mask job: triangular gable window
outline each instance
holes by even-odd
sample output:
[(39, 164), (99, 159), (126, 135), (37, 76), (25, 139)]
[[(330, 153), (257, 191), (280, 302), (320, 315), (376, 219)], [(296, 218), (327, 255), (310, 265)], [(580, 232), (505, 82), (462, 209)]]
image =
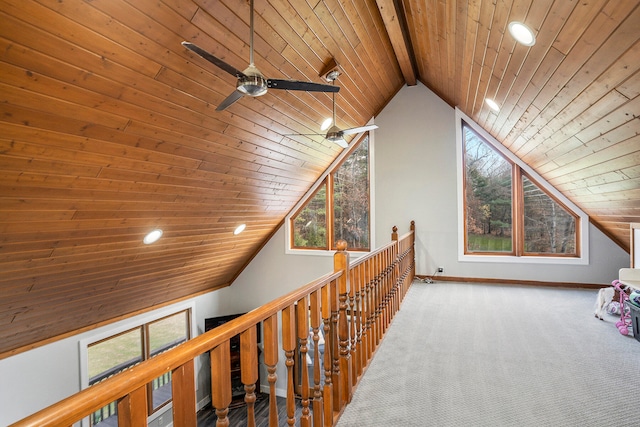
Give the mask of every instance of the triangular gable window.
[(292, 249), (307, 249), (324, 250), (335, 249), (337, 240), (345, 240), (349, 251), (368, 251), (370, 244), (370, 216), (369, 135), (367, 132), (338, 166), (327, 175), (321, 184), (289, 220), (289, 226)]
[(580, 222), (580, 217), (563, 204), (529, 176), (516, 162), (509, 160), (467, 124), (462, 122), (463, 149), (465, 244), (464, 251), (466, 255), (497, 255), (563, 257), (580, 257), (577, 232)]

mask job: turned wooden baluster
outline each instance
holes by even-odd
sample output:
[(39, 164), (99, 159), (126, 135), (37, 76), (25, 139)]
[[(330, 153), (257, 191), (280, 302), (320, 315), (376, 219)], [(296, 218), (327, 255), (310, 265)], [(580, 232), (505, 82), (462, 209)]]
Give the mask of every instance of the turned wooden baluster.
[(286, 399), (287, 419), (287, 423), (290, 427), (295, 425), (295, 400), (294, 379), (293, 370), (295, 363), (294, 358), (296, 342), (294, 306), (288, 306), (282, 310), (282, 344), (286, 359), (285, 364), (287, 368), (287, 395)]
[(371, 288), (370, 294), (371, 302), (370, 311), (371, 309), (371, 326), (370, 324), (371, 332), (371, 355), (372, 357), (376, 346), (377, 338), (376, 315), (376, 303), (377, 299), (376, 294), (376, 288), (377, 274), (375, 268), (375, 257), (372, 257), (370, 261), (369, 267), (371, 271), (371, 280), (370, 284)]
[(357, 279), (355, 278), (356, 270), (354, 269), (349, 269), (349, 283), (347, 304), (348, 304), (347, 308), (349, 312), (349, 335), (350, 339), (349, 346), (350, 358), (351, 384), (353, 385), (357, 383), (357, 375), (358, 369), (357, 365), (356, 342), (357, 333), (356, 330), (356, 320), (357, 316), (355, 304), (355, 288), (357, 285)]
[(391, 296), (392, 304), (391, 308), (393, 317), (399, 308), (398, 301), (398, 284), (399, 274), (398, 274), (401, 262), (398, 258), (399, 250), (399, 246), (397, 245), (392, 248), (391, 253), (391, 257), (392, 263), (390, 273)]
[(338, 281), (336, 280), (331, 282), (330, 290), (329, 290), (331, 302), (331, 317), (329, 339), (331, 350), (331, 364), (332, 374), (333, 410), (339, 412), (342, 408), (341, 403), (340, 392), (341, 390), (339, 352), (338, 326), (339, 308), (339, 288)]
[(225, 343), (221, 344), (210, 351), (211, 367), (211, 384), (212, 404), (215, 410), (217, 416), (216, 427), (229, 427), (229, 421), (227, 417), (229, 410), (229, 406), (232, 399), (230, 367), (230, 344), (227, 340)]
[(320, 338), (321, 308), (320, 291), (316, 290), (310, 294), (310, 320), (312, 332), (313, 346), (313, 419), (313, 426), (323, 426), (323, 406), (321, 384), (321, 371)]
[(376, 349), (380, 341), (381, 336), (380, 321), (380, 296), (381, 294), (380, 289), (380, 285), (381, 279), (379, 266), (380, 262), (378, 253), (372, 258), (373, 264), (374, 277), (373, 284), (373, 294), (374, 300), (372, 308), (374, 312), (373, 319), (373, 337), (374, 341), (373, 344), (373, 348)]
[(361, 338), (361, 316), (362, 316), (360, 304), (361, 265), (359, 265), (351, 270), (353, 279), (350, 283), (350, 286), (353, 290), (353, 295), (354, 295), (352, 308), (353, 324), (351, 347), (353, 368), (353, 384), (355, 384), (362, 371), (361, 346), (360, 342)]
[(380, 316), (379, 320), (380, 330), (380, 342), (385, 332), (387, 319), (386, 318), (387, 296), (386, 288), (387, 278), (387, 273), (385, 261), (385, 251), (383, 251), (378, 254), (379, 261), (380, 281), (380, 300), (379, 304), (380, 310)]
[(396, 259), (394, 257), (394, 250), (397, 245), (389, 247), (386, 251), (386, 264), (387, 262), (386, 271), (386, 281), (387, 303), (386, 307), (387, 315), (386, 329), (388, 329), (392, 319), (395, 312), (394, 308), (395, 302), (393, 292), (394, 286), (395, 284), (393, 280), (394, 276), (394, 268)]
[(352, 384), (351, 367), (349, 345), (349, 325), (347, 315), (347, 311), (348, 305), (347, 301), (348, 297), (348, 277), (349, 255), (346, 251), (347, 245), (346, 241), (341, 240), (337, 242), (337, 251), (334, 256), (334, 271), (342, 271), (345, 273), (338, 278), (339, 311), (338, 324), (339, 350), (339, 374), (340, 380), (339, 384), (340, 392), (340, 406), (341, 408), (351, 401), (352, 389)]
[(255, 390), (258, 377), (258, 362), (257, 339), (257, 325), (246, 330), (240, 334), (240, 352), (241, 374), (241, 380), (244, 385), (245, 393), (245, 398), (247, 417), (247, 427), (255, 427), (255, 405), (256, 397)]
[[(402, 259), (397, 263), (397, 267), (395, 273), (395, 279), (396, 283), (394, 292), (395, 304), (395, 313), (400, 309), (400, 305), (402, 298), (402, 286), (403, 282), (402, 273), (402, 268), (405, 262), (405, 259), (407, 255), (406, 253), (402, 252), (404, 254)], [(403, 246), (399, 246), (397, 250), (400, 252), (402, 247)]]
[(386, 319), (386, 305), (387, 301), (386, 282), (386, 262), (385, 251), (383, 250), (377, 254), (379, 265), (379, 275), (380, 279), (379, 284), (380, 293), (379, 308), (379, 318), (380, 336), (380, 340), (384, 335), (385, 331)]
[(386, 305), (387, 315), (387, 321), (384, 329), (388, 329), (392, 319), (395, 312), (394, 308), (395, 302), (393, 293), (394, 285), (394, 268), (396, 260), (394, 254), (395, 256), (395, 249), (397, 245), (389, 247), (386, 251), (386, 283), (387, 301)]
[(196, 410), (196, 396), (194, 384), (195, 383), (194, 368), (194, 360), (192, 359), (184, 364), (173, 370), (171, 379), (172, 389), (173, 415), (173, 424), (177, 426), (191, 427), (195, 427), (197, 423)]
[(307, 296), (305, 296), (298, 301), (297, 308), (297, 330), (299, 346), (301, 381), (301, 406), (302, 406), (300, 422), (301, 427), (310, 427), (309, 393), (309, 380), (307, 358), (308, 349), (307, 344), (309, 333), (309, 317)]
[(388, 249), (384, 249), (380, 254), (381, 269), (382, 273), (381, 286), (382, 293), (381, 308), (381, 336), (384, 336), (386, 330), (389, 323), (389, 310), (388, 310), (390, 301), (389, 300), (389, 276)]
[(364, 264), (360, 264), (358, 267), (359, 276), (358, 291), (357, 297), (359, 310), (358, 313), (358, 351), (360, 362), (360, 370), (357, 375), (361, 376), (367, 363), (367, 310), (366, 285), (367, 287), (366, 269)]
[(376, 348), (377, 348), (384, 334), (384, 330), (383, 326), (384, 322), (384, 267), (383, 263), (384, 261), (382, 252), (379, 252), (376, 256), (377, 284), (377, 326), (378, 330), (377, 335)]
[(118, 426), (127, 427), (147, 427), (147, 389), (146, 385), (135, 390), (131, 393), (118, 400), (117, 407)]
[(365, 334), (364, 338), (365, 352), (365, 367), (372, 356), (372, 334), (373, 336), (372, 325), (373, 312), (372, 309), (372, 282), (371, 259), (368, 259), (363, 265), (365, 275), (364, 280), (365, 293), (364, 297), (365, 311)]
[(333, 425), (333, 393), (332, 374), (333, 352), (331, 332), (331, 327), (332, 307), (334, 304), (331, 298), (331, 289), (337, 286), (329, 284), (322, 287), (321, 292), (321, 297), (322, 301), (321, 305), (323, 326), (325, 341), (323, 366), (324, 366), (325, 381), (323, 389), (324, 411), (324, 425), (328, 427)]
[(276, 387), (277, 376), (276, 371), (278, 360), (278, 328), (277, 315), (272, 315), (263, 322), (264, 340), (264, 362), (266, 366), (268, 374), (267, 378), (269, 385), (269, 427), (276, 427), (279, 425), (277, 404)]

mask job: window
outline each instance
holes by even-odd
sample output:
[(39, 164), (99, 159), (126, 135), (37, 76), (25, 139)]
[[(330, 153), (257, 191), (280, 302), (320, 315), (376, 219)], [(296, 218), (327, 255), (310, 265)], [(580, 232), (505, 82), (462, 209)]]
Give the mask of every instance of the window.
[(465, 153), (465, 193), (466, 215), (466, 252), (489, 252), (513, 254), (512, 195), (512, 173), (513, 165), (487, 144), (465, 125), (464, 129)]
[[(184, 342), (190, 338), (190, 310), (186, 309), (159, 319), (151, 321), (87, 345), (87, 359), (88, 385), (96, 384), (147, 359), (170, 349)], [(169, 372), (151, 382), (147, 387), (149, 410), (149, 415), (171, 402), (171, 373)], [(94, 413), (89, 417), (90, 425), (95, 426), (117, 425), (117, 406), (115, 401)]]
[(327, 184), (325, 180), (312, 197), (302, 209), (292, 220), (293, 237), (294, 239), (293, 248), (328, 249), (327, 230), (327, 218), (326, 214), (327, 210)]
[(490, 143), (468, 124), (462, 121), (462, 139), (464, 186), (463, 194), (464, 216), (464, 254), (475, 255), (567, 257), (579, 257), (578, 232), (580, 224), (580, 216), (572, 211), (539, 183), (513, 159), (509, 158)]
[(348, 250), (357, 251), (370, 250), (370, 207), (369, 134), (367, 133), (337, 167), (328, 174), (313, 194), (289, 220), (289, 228), (291, 236), (291, 249), (315, 249), (326, 250), (335, 249), (337, 240), (346, 240)]
[(576, 215), (569, 211), (547, 194), (534, 182), (524, 174), (522, 174), (523, 206), (524, 254), (552, 254), (577, 255), (576, 238), (576, 224), (579, 220)]

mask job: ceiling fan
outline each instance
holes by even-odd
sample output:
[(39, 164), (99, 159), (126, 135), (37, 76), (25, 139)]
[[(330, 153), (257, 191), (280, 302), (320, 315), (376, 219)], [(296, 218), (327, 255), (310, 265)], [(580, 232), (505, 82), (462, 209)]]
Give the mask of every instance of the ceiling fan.
[[(344, 137), (346, 135), (355, 134), (379, 128), (374, 124), (342, 130), (336, 126), (336, 112), (335, 91), (332, 95), (333, 105), (333, 115), (332, 120), (333, 126), (329, 128), (325, 136), (325, 138), (331, 142), (333, 142), (344, 148), (348, 148), (348, 144)], [(336, 87), (334, 86), (335, 81), (341, 72), (336, 69), (326, 74), (325, 79), (332, 82), (332, 87)], [(305, 135), (322, 135), (320, 134), (302, 134)]]
[(265, 94), (268, 88), (286, 90), (325, 92), (338, 92), (339, 88), (332, 85), (323, 84), (293, 80), (281, 79), (266, 79), (254, 64), (254, 50), (253, 46), (254, 30), (254, 9), (253, 5), (254, 1), (250, 0), (250, 64), (244, 71), (240, 71), (196, 45), (183, 40), (182, 45), (223, 70), (237, 78), (236, 90), (227, 97), (216, 109), (218, 112), (224, 110), (244, 96), (257, 97)]

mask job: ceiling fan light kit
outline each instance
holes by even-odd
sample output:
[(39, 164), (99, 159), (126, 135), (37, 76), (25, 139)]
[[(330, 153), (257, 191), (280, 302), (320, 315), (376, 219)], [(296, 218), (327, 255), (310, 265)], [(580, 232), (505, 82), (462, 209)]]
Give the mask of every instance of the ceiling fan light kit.
[[(348, 148), (349, 144), (344, 137), (346, 135), (355, 134), (379, 128), (374, 124), (342, 130), (336, 124), (336, 108), (335, 95), (336, 91), (332, 91), (332, 117), (325, 120), (321, 128), (323, 130), (329, 127), (333, 122), (333, 125), (328, 130), (326, 134), (303, 134), (301, 135), (316, 136), (324, 136), (326, 140), (336, 144), (343, 148)], [(332, 83), (331, 87), (335, 87), (335, 81), (341, 73), (339, 66), (333, 58), (330, 63), (326, 66), (320, 74), (327, 81)]]
[(333, 123), (333, 119), (330, 117), (328, 118), (326, 118), (323, 122), (320, 129), (323, 131), (327, 130), (332, 124)]
[(329, 141), (335, 143), (344, 148), (348, 148), (348, 144), (344, 138), (344, 132), (334, 125), (327, 132), (325, 138)]
[(257, 97), (266, 94), (268, 87), (267, 82), (258, 69), (251, 63), (243, 73), (244, 75), (239, 77), (236, 85), (236, 89), (246, 96)]

